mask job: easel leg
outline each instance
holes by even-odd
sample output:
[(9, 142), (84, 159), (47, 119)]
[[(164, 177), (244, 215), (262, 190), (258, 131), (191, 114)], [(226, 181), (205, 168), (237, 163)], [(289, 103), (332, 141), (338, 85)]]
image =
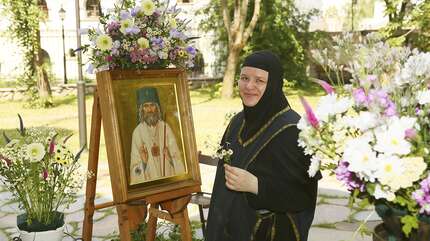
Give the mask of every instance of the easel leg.
[(184, 241), (190, 241), (192, 240), (191, 233), (191, 228), (187, 210), (187, 208), (185, 208), (182, 212), (178, 214), (178, 216), (177, 221), (181, 228), (181, 240)]
[(121, 204), (116, 206), (117, 208), (118, 219), (120, 236), (120, 240), (123, 241), (129, 241), (131, 240), (130, 229), (130, 224), (128, 218), (128, 208), (126, 204)]
[(98, 95), (96, 90), (94, 94), (94, 99), (92, 111), (91, 129), (89, 150), (88, 171), (92, 174), (91, 178), (87, 180), (86, 185), (86, 193), (85, 210), (83, 226), (83, 233), (82, 237), (84, 241), (92, 241), (93, 220), (93, 216), (95, 208), (94, 205), (94, 201), (96, 192), (97, 172), (98, 163), (99, 157), (100, 137), (101, 129), (101, 114)]
[[(146, 237), (146, 241), (155, 241), (157, 222), (157, 217), (153, 212), (149, 211), (149, 216), (147, 225), (148, 225)], [(157, 204), (151, 204), (149, 209), (147, 210), (151, 210), (151, 208), (154, 208), (158, 210), (159, 205)]]

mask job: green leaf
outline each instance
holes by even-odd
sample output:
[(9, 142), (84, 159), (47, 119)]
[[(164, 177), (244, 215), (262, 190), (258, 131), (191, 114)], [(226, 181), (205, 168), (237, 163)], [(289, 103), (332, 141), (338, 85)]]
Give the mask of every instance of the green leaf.
[(405, 237), (409, 237), (410, 233), (411, 233), (412, 229), (417, 229), (418, 227), (418, 220), (415, 216), (407, 215), (401, 218), (401, 223), (403, 223), (402, 232), (407, 236)]

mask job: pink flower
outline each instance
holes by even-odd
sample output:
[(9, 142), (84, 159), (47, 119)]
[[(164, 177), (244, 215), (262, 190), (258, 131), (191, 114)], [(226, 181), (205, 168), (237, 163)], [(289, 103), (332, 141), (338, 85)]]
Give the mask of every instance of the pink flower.
[(369, 102), (369, 98), (366, 94), (363, 88), (357, 88), (359, 89), (354, 89), (352, 94), (353, 94), (354, 99), (356, 103), (361, 104), (367, 106)]
[(416, 135), (417, 134), (415, 129), (411, 128), (410, 128), (406, 130), (405, 131), (405, 137), (409, 139), (413, 139)]
[(48, 172), (45, 168), (42, 173), (43, 178), (45, 181), (48, 177)]
[(318, 129), (319, 125), (319, 122), (311, 108), (307, 101), (301, 96), (300, 95), (300, 100), (305, 110), (306, 114), (307, 121), (316, 129)]
[(0, 155), (0, 161), (1, 159), (5, 161), (8, 167), (11, 166), (12, 162), (11, 160), (4, 156)]
[(49, 154), (53, 154), (54, 153), (55, 145), (54, 139), (52, 139), (49, 145)]
[(318, 79), (316, 79), (315, 82), (319, 84), (326, 92), (328, 94), (333, 94), (335, 92), (333, 87), (325, 81)]
[(105, 59), (106, 61), (111, 62), (113, 59), (114, 58), (110, 55), (106, 56)]

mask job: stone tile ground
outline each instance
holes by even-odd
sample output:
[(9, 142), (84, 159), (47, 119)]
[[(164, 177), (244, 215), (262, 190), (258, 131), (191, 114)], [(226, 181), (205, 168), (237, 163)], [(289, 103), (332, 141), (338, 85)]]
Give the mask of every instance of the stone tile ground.
[[(331, 177), (324, 177), (320, 183), (318, 202), (315, 218), (309, 236), (309, 241), (372, 241), (371, 236), (360, 236), (357, 231), (360, 226), (364, 226), (371, 230), (381, 221), (379, 219), (372, 209), (362, 210), (355, 208), (350, 209), (348, 206), (347, 192)], [(10, 201), (10, 193), (0, 188), (0, 241), (5, 241), (17, 236), (17, 231), (15, 227), (16, 221), (16, 216), (20, 211), (16, 203)], [(98, 241), (105, 241), (110, 240), (118, 235), (118, 224), (115, 208), (108, 208), (98, 211), (94, 216), (94, 221), (93, 240)], [(76, 203), (72, 205), (65, 211), (66, 227), (66, 232), (76, 238), (81, 236), (84, 204), (85, 199), (84, 195), (80, 195)], [(110, 182), (107, 170), (107, 165), (102, 164), (99, 168), (96, 203), (105, 202), (113, 199), (110, 189)], [(210, 192), (212, 188), (215, 174), (215, 167), (201, 165), (202, 187), (203, 191)], [(196, 205), (189, 204), (188, 209), (191, 220), (199, 221), (198, 209)], [(72, 241), (73, 239), (65, 235), (63, 241)], [(200, 229), (197, 234), (202, 237)], [(362, 220), (367, 220), (366, 224), (363, 224)]]

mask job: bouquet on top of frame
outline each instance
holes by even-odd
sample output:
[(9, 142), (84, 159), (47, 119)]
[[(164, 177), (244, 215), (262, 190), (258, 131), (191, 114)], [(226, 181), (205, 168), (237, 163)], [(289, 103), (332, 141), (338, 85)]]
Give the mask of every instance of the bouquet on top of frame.
[[(372, 34), (360, 41), (354, 42), (351, 34), (336, 40), (332, 51), (325, 49), (313, 53), (315, 58), (322, 66), (329, 76), (338, 76), (331, 83), (337, 82), (339, 88), (334, 88), (326, 82), (317, 80), (328, 94), (320, 98), (316, 108), (312, 109), (305, 99), (301, 98), (306, 114), (297, 125), (300, 130), (299, 143), (312, 158), (308, 172), (311, 177), (319, 170), (328, 170), (347, 187), (354, 201), (357, 197), (373, 204), (381, 204), (404, 212), (401, 219), (403, 232), (407, 237), (413, 228), (418, 228), (418, 222), (430, 218), (430, 178), (429, 174), (430, 122), (429, 118), (430, 100), (430, 53), (424, 53), (404, 47), (391, 47)], [(349, 83), (344, 83), (344, 70), (350, 74)]]
[(89, 29), (88, 33), (91, 44), (83, 47), (84, 51), (90, 50), (90, 62), (89, 71), (99, 71), (111, 69), (137, 69), (174, 67), (189, 68), (194, 67), (194, 61), (197, 51), (190, 43), (191, 38), (187, 35), (187, 21), (179, 18), (180, 10), (175, 6), (170, 6), (165, 1), (153, 0), (143, 0), (129, 8), (122, 6), (115, 6), (113, 11), (100, 17), (100, 23), (98, 28)]

